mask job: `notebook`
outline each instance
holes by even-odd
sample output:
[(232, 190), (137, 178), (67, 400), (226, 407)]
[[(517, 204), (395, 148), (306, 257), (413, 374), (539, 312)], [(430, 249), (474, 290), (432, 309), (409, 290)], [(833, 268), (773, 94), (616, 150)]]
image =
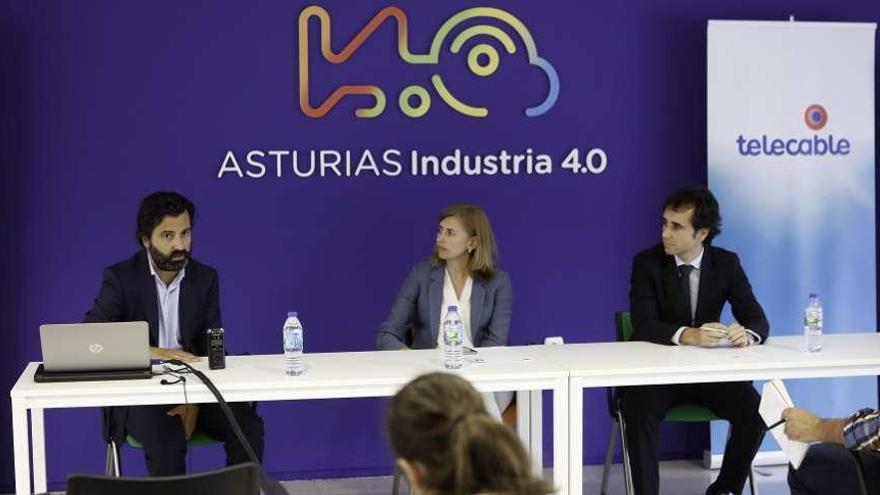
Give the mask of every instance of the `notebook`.
[[(759, 407), (759, 412), (766, 425), (770, 426), (777, 422), (781, 419), (783, 410), (790, 407), (795, 407), (782, 381), (775, 378), (765, 383), (762, 391), (762, 395)], [(795, 469), (799, 467), (808, 449), (810, 444), (789, 439), (784, 432), (784, 423), (769, 430)]]
[(40, 325), (40, 334), (43, 362), (38, 368), (33, 378), (37, 382), (79, 381), (146, 378), (152, 377), (149, 356), (149, 330), (147, 322), (132, 322), (58, 324)]

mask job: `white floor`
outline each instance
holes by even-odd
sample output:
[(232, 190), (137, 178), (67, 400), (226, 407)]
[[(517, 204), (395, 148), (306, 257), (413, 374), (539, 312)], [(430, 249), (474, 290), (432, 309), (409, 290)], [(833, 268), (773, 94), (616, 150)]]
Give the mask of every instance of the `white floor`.
[[(291, 495), (387, 495), (391, 493), (392, 481), (391, 477), (370, 477), (343, 479), (296, 481), (284, 482), (285, 487)], [(669, 461), (661, 463), (661, 495), (703, 495), (707, 486), (717, 474), (717, 471), (708, 470), (696, 461)], [(757, 491), (761, 495), (788, 495), (789, 491), (786, 483), (787, 466), (757, 467), (756, 474)], [(584, 495), (599, 494), (602, 472), (602, 466), (584, 466)], [(613, 466), (607, 495), (621, 495), (625, 494), (620, 464)], [(407, 494), (405, 484), (400, 491), (403, 495)], [(551, 472), (545, 474), (550, 478)]]

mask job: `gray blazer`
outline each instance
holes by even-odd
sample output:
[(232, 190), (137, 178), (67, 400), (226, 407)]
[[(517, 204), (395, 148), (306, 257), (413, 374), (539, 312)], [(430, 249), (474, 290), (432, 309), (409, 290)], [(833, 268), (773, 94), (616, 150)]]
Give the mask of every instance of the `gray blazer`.
[[(428, 260), (415, 264), (402, 287), (386, 321), (381, 325), (377, 338), (377, 347), (381, 350), (391, 350), (403, 348), (407, 331), (412, 330), (412, 349), (430, 349), (436, 347), (443, 294), (445, 269), (442, 265), (434, 267)], [(512, 303), (512, 291), (509, 274), (497, 269), (492, 278), (486, 281), (474, 276), (470, 302), (471, 306), (470, 325), (472, 341), (476, 347), (502, 346), (507, 344)]]

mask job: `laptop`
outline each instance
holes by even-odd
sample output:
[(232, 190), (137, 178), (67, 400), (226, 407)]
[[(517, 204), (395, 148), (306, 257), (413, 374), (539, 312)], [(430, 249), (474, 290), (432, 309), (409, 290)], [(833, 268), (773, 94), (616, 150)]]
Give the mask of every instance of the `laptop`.
[(148, 378), (152, 377), (149, 353), (149, 329), (146, 321), (130, 322), (60, 324), (40, 325), (40, 335), (43, 359), (34, 376), (35, 382), (56, 382)]

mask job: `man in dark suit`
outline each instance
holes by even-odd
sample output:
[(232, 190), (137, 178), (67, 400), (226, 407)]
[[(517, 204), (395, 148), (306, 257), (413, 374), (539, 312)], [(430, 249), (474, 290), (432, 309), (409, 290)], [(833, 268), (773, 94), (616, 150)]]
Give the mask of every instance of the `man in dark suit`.
[[(630, 297), (633, 339), (665, 345), (688, 345), (704, 347), (757, 345), (765, 342), (769, 333), (769, 324), (736, 254), (709, 244), (720, 231), (721, 220), (717, 201), (709, 190), (702, 188), (688, 188), (674, 194), (666, 200), (663, 214), (662, 243), (637, 254), (633, 262)], [(679, 385), (626, 387), (619, 390), (636, 494), (658, 494), (659, 476), (657, 450), (659, 425), (667, 411), (678, 404), (693, 403), (707, 407), (720, 417), (730, 421), (731, 430), (719, 476), (707, 489), (706, 494), (741, 493), (750, 465), (763, 437), (763, 423), (758, 413), (760, 398), (750, 382), (700, 383)], [(730, 303), (735, 322), (727, 326), (719, 322), (724, 303)]]
[[(142, 248), (131, 258), (105, 269), (101, 290), (84, 320), (89, 322), (148, 321), (151, 359), (197, 361), (206, 354), (206, 329), (222, 327), (219, 304), (219, 282), (216, 270), (190, 258), (195, 207), (187, 198), (175, 192), (155, 192), (143, 200), (138, 211), (136, 237)], [(142, 444), (149, 473), (153, 476), (185, 474), (186, 440), (195, 428), (224, 443), (228, 465), (250, 461), (217, 404), (204, 404), (199, 407), (192, 405), (170, 405), (117, 407), (111, 412), (113, 437), (119, 442), (129, 433)], [(249, 404), (229, 404), (253, 450), (262, 458), (263, 446), (263, 423)]]

